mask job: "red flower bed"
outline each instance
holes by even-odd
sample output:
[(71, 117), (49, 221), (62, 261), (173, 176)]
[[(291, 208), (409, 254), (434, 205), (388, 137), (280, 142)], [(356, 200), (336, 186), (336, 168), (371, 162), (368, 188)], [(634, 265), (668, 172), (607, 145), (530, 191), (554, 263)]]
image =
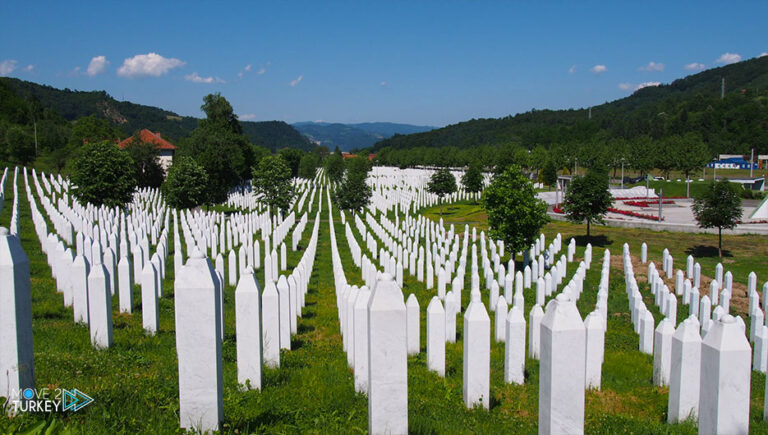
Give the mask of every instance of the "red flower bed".
[[(644, 201), (628, 200), (622, 202), (626, 205), (640, 207), (644, 207), (657, 206), (659, 202), (658, 200)], [(674, 200), (663, 200), (661, 204), (675, 204)]]
[(559, 207), (558, 206), (554, 206), (553, 209), (554, 212), (559, 214), (563, 214), (563, 210)]
[[(618, 200), (650, 200), (655, 199), (651, 198), (643, 196), (644, 197), (616, 197), (613, 199)], [(663, 197), (666, 199), (685, 199), (685, 197), (677, 196), (678, 197), (668, 196)], [(656, 201), (658, 201), (658, 198), (656, 198), (655, 197)]]
[(629, 216), (645, 219), (659, 221), (658, 216), (654, 215), (639, 213), (633, 211), (617, 209), (609, 206), (608, 211), (611, 212)]
[(756, 220), (744, 221), (737, 221), (737, 224), (768, 224), (768, 220), (764, 219), (760, 220)]

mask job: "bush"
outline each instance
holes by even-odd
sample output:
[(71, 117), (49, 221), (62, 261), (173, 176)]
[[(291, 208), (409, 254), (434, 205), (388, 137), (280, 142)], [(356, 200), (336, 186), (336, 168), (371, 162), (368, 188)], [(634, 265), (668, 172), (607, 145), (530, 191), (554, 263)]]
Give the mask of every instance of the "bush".
[(162, 184), (161, 188), (167, 203), (172, 207), (184, 209), (196, 207), (206, 202), (206, 187), (208, 183), (208, 175), (202, 166), (198, 165), (191, 157), (181, 157), (174, 160), (173, 164), (169, 169), (166, 181)]
[(107, 142), (85, 144), (79, 151), (73, 163), (72, 173), (70, 178), (74, 186), (73, 194), (81, 203), (91, 203), (98, 206), (103, 205), (110, 207), (122, 207), (131, 200), (133, 192), (136, 186), (135, 173), (132, 160), (126, 152), (120, 150), (115, 144)]

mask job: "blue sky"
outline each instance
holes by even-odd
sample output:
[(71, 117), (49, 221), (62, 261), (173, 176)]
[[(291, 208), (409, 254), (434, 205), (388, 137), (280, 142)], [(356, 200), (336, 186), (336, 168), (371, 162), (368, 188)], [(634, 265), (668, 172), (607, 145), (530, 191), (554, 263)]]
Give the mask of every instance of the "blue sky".
[(355, 122), (384, 121), (440, 126), (473, 118), (505, 116), (534, 109), (581, 108), (627, 96), (641, 84), (665, 83), (700, 70), (758, 56), (768, 51), (768, 2), (626, 2), (358, 1), (308, 2), (120, 1), (4, 2), (0, 9), (0, 74), (63, 88), (106, 91), (115, 98), (164, 108), (184, 115), (199, 116), (203, 95), (220, 91), (232, 104), (241, 119), (260, 120)]

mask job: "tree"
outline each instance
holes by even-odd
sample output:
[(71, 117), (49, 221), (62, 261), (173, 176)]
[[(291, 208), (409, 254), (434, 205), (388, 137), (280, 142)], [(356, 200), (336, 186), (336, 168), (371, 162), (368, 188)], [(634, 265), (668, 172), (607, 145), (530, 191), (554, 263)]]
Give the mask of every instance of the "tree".
[(291, 172), (291, 177), (297, 177), (299, 168), (300, 162), (304, 154), (301, 150), (289, 148), (283, 148), (277, 153), (286, 163)]
[(542, 171), (542, 179), (543, 183), (551, 188), (553, 186), (557, 183), (557, 168), (555, 165), (554, 159), (548, 158), (544, 164)]
[(739, 194), (740, 187), (726, 180), (719, 181), (710, 183), (704, 191), (694, 200), (693, 209), (693, 213), (701, 228), (718, 228), (718, 254), (722, 259), (722, 229), (733, 229), (742, 217), (741, 198)]
[(230, 105), (224, 97), (217, 93), (207, 95), (201, 108), (208, 116), (198, 121), (198, 125), (192, 132), (189, 138), (180, 144), (177, 155), (192, 157), (203, 167), (208, 175), (208, 183), (206, 187), (207, 203), (212, 204), (225, 201), (229, 191), (234, 187), (250, 176), (254, 157), (254, 149), (246, 136), (242, 134), (242, 128)]
[(597, 168), (588, 170), (586, 175), (573, 178), (567, 191), (565, 197), (563, 209), (569, 220), (575, 223), (581, 223), (586, 221), (587, 227), (587, 236), (590, 236), (590, 225), (592, 222), (604, 224), (604, 216), (613, 202), (613, 198), (608, 189), (608, 174)]
[(175, 208), (184, 209), (198, 207), (206, 202), (206, 187), (208, 183), (208, 176), (203, 167), (197, 163), (193, 158), (183, 156), (175, 159), (168, 171), (167, 177), (161, 188), (166, 200), (167, 204)]
[(73, 191), (74, 196), (82, 203), (89, 203), (99, 206), (103, 204), (109, 207), (121, 207), (131, 201), (132, 194), (136, 186), (135, 173), (132, 160), (128, 154), (118, 148), (116, 144), (105, 141), (97, 143), (90, 143), (83, 146), (74, 160), (70, 179), (74, 186)]
[(468, 169), (462, 177), (461, 182), (467, 192), (472, 193), (476, 193), (482, 191), (484, 182), (483, 176), (480, 165), (477, 161), (472, 161), (469, 165)]
[(367, 157), (358, 156), (350, 159), (346, 160), (345, 164), (347, 172), (363, 173), (367, 175), (367, 173), (371, 170), (372, 166), (370, 162)]
[(348, 172), (334, 193), (335, 200), (338, 206), (344, 210), (351, 210), (356, 212), (360, 211), (369, 204), (372, 193), (372, 188), (366, 182), (366, 178), (367, 172), (355, 171), (348, 171)]
[(547, 213), (547, 206), (545, 202), (537, 198), (533, 185), (523, 173), (520, 167), (516, 165), (512, 165), (503, 172), (497, 175), (483, 193), (482, 204), (488, 215), (488, 222), (491, 228), (490, 233), (493, 238), (504, 240), (507, 250), (513, 254), (529, 247), (539, 235), (541, 229), (549, 220)]
[(21, 126), (15, 125), (8, 129), (5, 135), (5, 141), (7, 144), (8, 154), (11, 161), (22, 165), (26, 165), (33, 161), (35, 157), (35, 151), (34, 138), (29, 134)]
[(340, 152), (335, 152), (326, 158), (324, 165), (325, 174), (332, 183), (337, 183), (343, 179), (344, 173), (345, 164)]
[(688, 183), (691, 173), (700, 170), (709, 161), (710, 151), (704, 143), (699, 135), (692, 133), (688, 133), (677, 142), (678, 147), (675, 151), (675, 167), (685, 175), (687, 187), (686, 190), (688, 197), (689, 195), (690, 183)]
[(438, 196), (440, 204), (440, 214), (442, 218), (442, 200), (445, 195), (453, 193), (457, 190), (456, 180), (453, 174), (446, 168), (441, 168), (433, 173), (427, 186), (427, 191)]
[(307, 153), (301, 158), (298, 170), (298, 176), (305, 179), (310, 180), (314, 178), (316, 174), (317, 164), (317, 158), (315, 154)]
[(139, 135), (135, 134), (132, 142), (125, 147), (125, 151), (129, 154), (133, 162), (137, 184), (138, 187), (160, 187), (163, 181), (164, 175), (163, 169), (159, 162), (158, 157), (159, 153), (154, 144), (148, 143), (141, 140)]
[(279, 209), (284, 212), (287, 210), (294, 195), (294, 188), (291, 182), (291, 172), (288, 166), (282, 158), (278, 156), (269, 156), (264, 158), (253, 170), (253, 184), (255, 193), (263, 195), (263, 201), (271, 207), (273, 212)]
[(111, 125), (107, 120), (98, 118), (94, 115), (83, 117), (76, 121), (72, 129), (72, 133), (69, 139), (68, 144), (72, 146), (76, 149), (85, 144), (89, 143), (105, 141), (116, 141), (120, 136), (122, 132), (117, 128)]

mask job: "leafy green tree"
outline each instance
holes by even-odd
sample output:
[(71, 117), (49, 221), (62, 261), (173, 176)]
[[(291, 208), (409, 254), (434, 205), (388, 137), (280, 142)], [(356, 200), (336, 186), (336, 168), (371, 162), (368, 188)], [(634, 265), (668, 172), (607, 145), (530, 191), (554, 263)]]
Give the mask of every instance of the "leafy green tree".
[(143, 142), (138, 134), (135, 134), (132, 142), (125, 147), (125, 151), (129, 154), (133, 162), (137, 184), (138, 187), (150, 187), (154, 188), (158, 187), (162, 184), (164, 176), (164, 171), (158, 160), (159, 153), (154, 144)]
[(194, 158), (205, 170), (208, 175), (208, 184), (206, 188), (207, 198), (206, 202), (210, 204), (222, 202), (226, 199), (228, 192), (234, 187), (250, 176), (254, 150), (247, 137), (242, 134), (242, 128), (228, 101), (218, 93), (207, 95), (201, 108), (206, 114), (206, 118), (199, 120), (197, 126), (188, 139), (182, 142), (178, 152), (179, 156), (186, 156)]
[(739, 192), (741, 187), (726, 180), (720, 180), (709, 184), (705, 190), (694, 200), (693, 207), (693, 213), (698, 223), (701, 228), (718, 228), (718, 254), (722, 259), (722, 229), (734, 229), (742, 217), (741, 198)]
[(17, 163), (22, 165), (26, 165), (33, 161), (35, 157), (35, 151), (34, 138), (19, 125), (15, 125), (8, 129), (5, 135), (5, 140), (7, 144), (8, 155), (12, 162)]
[(104, 119), (98, 118), (94, 115), (79, 118), (75, 123), (72, 129), (72, 133), (69, 139), (68, 144), (72, 146), (76, 149), (85, 144), (89, 143), (105, 141), (117, 141), (120, 136), (125, 134)]
[(346, 160), (345, 164), (347, 172), (359, 173), (366, 174), (366, 176), (372, 167), (371, 163), (367, 157), (360, 156), (352, 158)]
[(307, 153), (301, 158), (298, 171), (298, 176), (302, 178), (310, 180), (314, 178), (316, 174), (317, 164), (317, 158), (315, 154)]
[(542, 145), (538, 145), (531, 150), (529, 160), (530, 168), (537, 170), (537, 179), (538, 177), (538, 171), (543, 168), (547, 160), (547, 150)]
[(513, 165), (495, 177), (488, 187), (483, 191), (482, 204), (488, 215), (488, 222), (491, 228), (490, 233), (493, 238), (504, 240), (506, 249), (513, 254), (529, 247), (539, 235), (542, 227), (549, 221), (546, 203), (537, 198), (533, 185), (523, 173), (519, 166)]
[(252, 147), (253, 161), (253, 165), (258, 165), (259, 162), (265, 157), (272, 155), (270, 150), (262, 146), (257, 145), (253, 145)]
[(372, 193), (372, 188), (366, 182), (366, 171), (348, 171), (340, 184), (334, 192), (335, 201), (340, 208), (344, 210), (349, 210), (357, 212), (361, 211), (369, 204)]
[(455, 176), (446, 168), (440, 168), (432, 174), (427, 186), (427, 191), (438, 196), (440, 205), (440, 214), (442, 217), (442, 205), (443, 197), (453, 193), (457, 190), (457, 186)]
[(89, 143), (83, 146), (74, 160), (70, 179), (74, 186), (73, 194), (81, 203), (91, 203), (98, 206), (103, 205), (110, 207), (122, 207), (131, 200), (133, 192), (136, 186), (135, 173), (132, 160), (128, 154), (118, 148), (116, 144), (105, 141), (96, 143)]
[(675, 150), (675, 168), (683, 173), (687, 180), (691, 174), (702, 169), (710, 161), (710, 152), (708, 148), (701, 139), (700, 135), (692, 133), (688, 133), (681, 138), (677, 143), (677, 147)]
[(555, 164), (554, 159), (550, 158), (546, 160), (542, 169), (542, 179), (543, 183), (551, 188), (553, 186), (557, 183), (557, 168)]
[(200, 206), (206, 202), (207, 196), (206, 188), (208, 184), (208, 176), (203, 167), (197, 163), (193, 158), (183, 156), (173, 160), (173, 164), (169, 168), (167, 177), (161, 188), (166, 200), (167, 204), (175, 208), (182, 209), (186, 209)]
[(484, 182), (482, 171), (480, 166), (477, 161), (472, 161), (467, 170), (461, 179), (461, 182), (467, 192), (472, 193), (476, 193), (482, 191)]
[(592, 222), (604, 224), (604, 216), (613, 202), (613, 198), (608, 189), (609, 185), (607, 173), (597, 168), (588, 170), (587, 175), (574, 177), (571, 182), (565, 197), (563, 209), (568, 219), (575, 223), (581, 223), (586, 221), (587, 227), (587, 236), (590, 236), (590, 225)]
[(288, 209), (290, 203), (294, 196), (294, 187), (291, 182), (292, 177), (290, 169), (284, 160), (278, 156), (269, 156), (264, 158), (253, 170), (253, 184), (255, 193), (263, 195), (263, 201), (270, 206), (274, 213), (279, 209), (284, 212)]
[(291, 172), (291, 177), (297, 177), (299, 169), (300, 162), (304, 154), (301, 150), (289, 148), (282, 148), (277, 154), (285, 161), (289, 168)]
[(340, 153), (335, 152), (327, 157), (324, 163), (325, 174), (331, 182), (338, 183), (343, 178), (344, 174), (345, 166), (343, 158)]

